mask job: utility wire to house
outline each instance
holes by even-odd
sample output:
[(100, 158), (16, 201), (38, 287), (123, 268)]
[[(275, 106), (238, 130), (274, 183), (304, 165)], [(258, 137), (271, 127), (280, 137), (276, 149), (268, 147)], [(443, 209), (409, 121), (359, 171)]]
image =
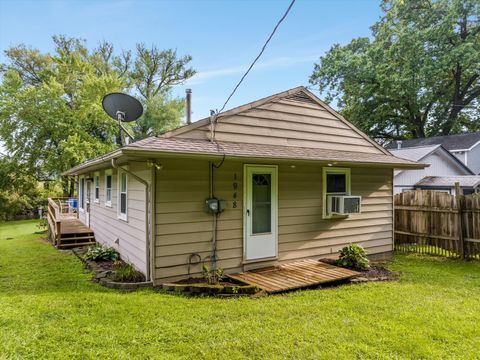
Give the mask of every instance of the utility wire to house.
[(255, 64), (261, 57), (270, 41), (273, 37), (280, 25), (285, 19), (289, 13), (294, 4), (296, 0), (292, 0), (290, 4), (283, 15), (278, 21), (270, 35), (265, 42), (261, 49), (261, 50), (242, 77), (228, 97), (223, 105), (219, 111), (217, 111), (217, 114), (221, 113), (225, 108), (228, 103), (239, 87), (250, 71), (251, 71)]

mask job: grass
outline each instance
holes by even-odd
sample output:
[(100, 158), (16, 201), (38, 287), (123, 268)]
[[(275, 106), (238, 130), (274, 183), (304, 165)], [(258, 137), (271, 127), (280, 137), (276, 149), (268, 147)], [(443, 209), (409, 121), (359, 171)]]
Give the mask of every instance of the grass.
[(103, 288), (89, 281), (90, 275), (70, 252), (57, 250), (39, 239), (34, 221), (0, 222), (0, 358), (56, 358), (60, 359), (113, 358), (123, 359), (178, 358), (236, 359), (243, 358), (266, 359), (274, 358), (323, 359), (342, 358), (401, 359), (478, 358), (480, 345), (480, 263), (414, 255), (397, 257), (390, 267), (404, 274), (398, 282), (350, 285), (320, 290), (310, 290), (254, 299), (187, 298), (148, 290), (134, 293), (123, 293)]

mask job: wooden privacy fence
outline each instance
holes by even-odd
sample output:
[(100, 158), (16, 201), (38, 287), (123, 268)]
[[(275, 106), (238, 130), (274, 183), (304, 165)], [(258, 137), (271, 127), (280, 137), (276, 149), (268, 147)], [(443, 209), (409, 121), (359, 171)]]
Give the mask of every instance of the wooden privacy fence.
[[(474, 259), (480, 260), (480, 194), (465, 195), (456, 195), (430, 190), (416, 190), (397, 194), (394, 199), (395, 213), (395, 250), (403, 252), (414, 252), (451, 257)], [(457, 185), (457, 194), (459, 194), (459, 189)]]

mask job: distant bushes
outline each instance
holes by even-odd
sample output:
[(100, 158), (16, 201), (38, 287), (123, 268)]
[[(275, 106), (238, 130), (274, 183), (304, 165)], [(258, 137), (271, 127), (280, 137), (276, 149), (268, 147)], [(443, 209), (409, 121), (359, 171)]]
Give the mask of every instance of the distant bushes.
[(41, 206), (45, 211), (48, 196), (54, 196), (58, 195), (58, 190), (56, 182), (40, 182), (23, 168), (21, 164), (6, 156), (0, 157), (0, 220), (11, 220), (30, 219), (38, 217), (38, 210)]

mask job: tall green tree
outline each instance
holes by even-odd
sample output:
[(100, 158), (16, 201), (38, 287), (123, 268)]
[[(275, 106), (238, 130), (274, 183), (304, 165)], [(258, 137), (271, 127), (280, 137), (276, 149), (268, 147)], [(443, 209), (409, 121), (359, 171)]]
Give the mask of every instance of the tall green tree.
[[(179, 58), (174, 50), (161, 51), (155, 47), (149, 50), (143, 45), (138, 45), (134, 56), (131, 51), (122, 51), (118, 56), (109, 42), (103, 42), (90, 51), (83, 40), (56, 35), (53, 39), (55, 46), (54, 51), (50, 54), (22, 45), (12, 47), (5, 52), (8, 62), (1, 65), (0, 104), (0, 138), (13, 161), (26, 168), (38, 181), (56, 179), (64, 171), (90, 158), (95, 157), (118, 147), (118, 123), (106, 115), (101, 107), (102, 97), (108, 93), (120, 91), (140, 95), (145, 107), (145, 115), (134, 128), (137, 139), (175, 127), (180, 123), (184, 102), (171, 98), (172, 86), (179, 84), (193, 75), (194, 71), (186, 67), (191, 58), (187, 56)], [(64, 181), (64, 192), (73, 194), (73, 182)]]
[(135, 123), (134, 129), (137, 137), (142, 138), (162, 132), (180, 126), (184, 108), (183, 100), (179, 99), (172, 99), (170, 94), (173, 86), (181, 84), (194, 75), (195, 71), (187, 65), (193, 59), (188, 55), (179, 57), (176, 51), (171, 49), (161, 50), (155, 46), (148, 48), (145, 44), (141, 43), (136, 45), (136, 56), (133, 68), (130, 74), (132, 84), (136, 93), (138, 93), (145, 108), (144, 116)]
[(335, 101), (343, 114), (370, 135), (382, 141), (406, 137), (422, 137), (480, 130), (480, 2), (476, 0), (383, 0), (381, 6), (384, 14), (380, 20), (372, 26), (372, 38), (356, 38), (345, 46), (335, 45), (319, 60), (309, 81), (325, 94), (327, 101)]
[[(6, 54), (10, 61), (5, 70), (0, 87), (0, 135), (10, 156), (20, 165), (27, 168), (39, 181), (55, 179), (64, 171), (89, 158), (97, 156), (114, 148), (112, 140), (117, 132), (117, 124), (105, 115), (101, 107), (102, 97), (109, 92), (122, 90), (122, 75), (113, 70), (109, 73), (100, 74), (94, 63), (90, 58), (90, 54), (82, 41), (59, 36), (54, 38), (55, 48), (54, 54), (42, 54), (38, 51), (21, 45), (7, 50)], [(71, 193), (73, 184), (65, 182), (65, 191)]]

